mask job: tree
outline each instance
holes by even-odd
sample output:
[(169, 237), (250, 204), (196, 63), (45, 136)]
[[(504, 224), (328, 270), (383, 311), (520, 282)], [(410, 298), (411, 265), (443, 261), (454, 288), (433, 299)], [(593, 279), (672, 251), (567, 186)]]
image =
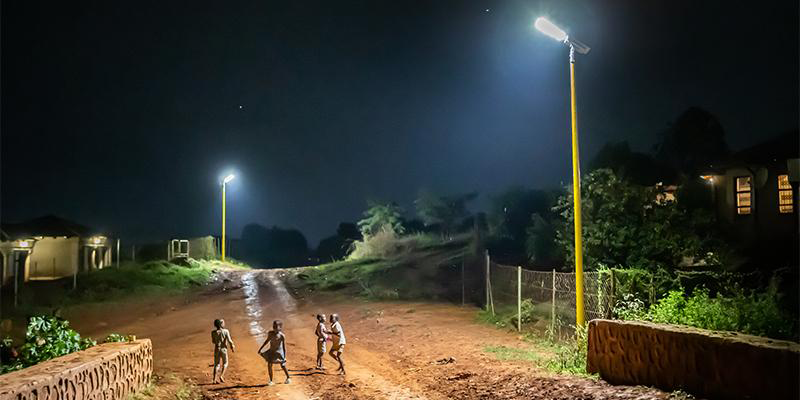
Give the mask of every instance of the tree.
[(243, 228), (241, 239), (243, 250), (243, 255), (246, 261), (250, 262), (263, 267), (279, 267), (304, 265), (308, 263), (308, 244), (302, 233), (294, 229), (283, 229), (276, 226), (269, 228), (256, 224), (248, 224)]
[[(711, 264), (719, 264), (731, 252), (720, 239), (720, 233), (716, 230), (713, 216), (704, 210), (689, 210), (674, 201), (657, 201), (658, 188), (635, 185), (621, 179), (608, 168), (589, 172), (582, 180), (583, 244), (584, 260), (588, 270), (602, 265), (614, 267), (675, 268), (687, 258), (697, 261), (703, 260)], [(554, 210), (561, 214), (563, 225), (556, 233), (556, 239), (566, 256), (568, 263), (574, 263), (574, 234), (572, 193), (559, 198)]]
[(588, 164), (588, 171), (605, 168), (612, 169), (616, 175), (635, 184), (644, 185), (654, 185), (660, 182), (675, 182), (677, 176), (675, 171), (665, 165), (656, 161), (653, 156), (643, 153), (632, 151), (628, 143), (624, 141), (617, 143), (609, 142), (604, 145), (593, 159)]
[(546, 220), (536, 212), (531, 217), (531, 223), (526, 230), (526, 239), (525, 246), (527, 255), (529, 260), (540, 265), (556, 265), (563, 257), (561, 249), (555, 241), (558, 225), (557, 221)]
[(380, 232), (389, 232), (400, 235), (404, 233), (402, 217), (403, 212), (402, 208), (395, 203), (380, 203), (373, 201), (368, 201), (368, 208), (364, 213), (364, 218), (357, 223), (362, 235), (366, 238), (374, 235)]
[(718, 119), (708, 111), (695, 107), (691, 107), (682, 113), (668, 129), (663, 133), (661, 141), (655, 147), (655, 159), (689, 176), (696, 176), (703, 168), (707, 168), (714, 163), (724, 159), (729, 153), (729, 149), (725, 139), (725, 133)]
[(339, 224), (336, 234), (321, 240), (317, 248), (316, 254), (319, 259), (325, 261), (336, 260), (344, 258), (348, 253), (353, 242), (361, 239), (361, 234), (355, 223), (342, 223)]
[(469, 215), (467, 208), (467, 203), (473, 200), (477, 197), (477, 193), (473, 192), (459, 195), (445, 196), (440, 196), (427, 191), (422, 191), (415, 203), (418, 215), (426, 226), (438, 226), (441, 233), (445, 236), (449, 237), (457, 226), (461, 222)]
[(506, 237), (520, 244), (524, 243), (526, 235), (526, 230), (533, 214), (537, 213), (545, 219), (550, 219), (554, 197), (551, 193), (541, 190), (529, 190), (519, 186), (515, 186), (492, 198), (489, 216), (489, 232), (496, 237)]

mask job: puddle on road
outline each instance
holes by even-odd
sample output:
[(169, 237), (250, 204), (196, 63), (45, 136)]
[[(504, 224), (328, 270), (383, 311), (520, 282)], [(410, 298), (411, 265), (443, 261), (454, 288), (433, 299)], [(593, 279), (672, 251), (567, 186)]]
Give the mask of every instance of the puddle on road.
[(262, 309), (259, 294), (259, 285), (256, 276), (256, 272), (247, 272), (242, 276), (243, 288), (245, 295), (245, 302), (246, 312), (250, 319), (249, 327), (251, 335), (259, 342), (261, 342), (266, 339), (266, 333), (261, 326)]
[(290, 295), (285, 286), (278, 276), (276, 271), (267, 271), (266, 274), (270, 283), (275, 291), (284, 313), (292, 313), (296, 311), (296, 303), (291, 295)]

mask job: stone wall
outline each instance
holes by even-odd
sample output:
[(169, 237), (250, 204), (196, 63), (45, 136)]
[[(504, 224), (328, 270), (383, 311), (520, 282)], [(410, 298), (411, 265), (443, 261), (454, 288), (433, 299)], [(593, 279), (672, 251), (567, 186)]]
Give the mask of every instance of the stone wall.
[(800, 399), (800, 345), (794, 342), (780, 341), (729, 332), (716, 332), (686, 327), (626, 321), (592, 320), (589, 325), (587, 370), (591, 373), (599, 373), (602, 378), (613, 384), (642, 385), (654, 386), (669, 391), (680, 389), (696, 395), (717, 399)]
[(89, 400), (102, 399), (107, 400), (126, 399), (128, 395), (138, 390), (149, 382), (153, 369), (152, 348), (149, 338), (126, 343), (109, 343), (96, 346), (89, 349), (53, 359), (16, 372), (0, 375), (0, 400)]

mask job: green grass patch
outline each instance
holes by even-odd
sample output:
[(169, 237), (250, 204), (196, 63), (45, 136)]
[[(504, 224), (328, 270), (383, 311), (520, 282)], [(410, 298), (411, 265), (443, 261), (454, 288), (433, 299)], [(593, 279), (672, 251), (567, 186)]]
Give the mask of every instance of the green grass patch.
[(504, 346), (486, 346), (484, 351), (495, 356), (498, 360), (509, 361), (525, 361), (537, 363), (537, 366), (542, 360), (542, 356), (536, 349), (523, 349)]
[[(77, 277), (77, 286), (74, 290), (72, 278), (61, 279), (57, 281), (31, 282), (20, 286), (19, 306), (11, 312), (19, 317), (31, 315), (49, 314), (56, 308), (86, 304), (126, 300), (133, 296), (139, 297), (166, 294), (176, 294), (189, 289), (202, 286), (209, 282), (215, 271), (224, 266), (230, 267), (229, 263), (222, 264), (218, 261), (200, 260), (188, 260), (184, 266), (163, 261), (152, 261), (143, 263), (127, 262), (121, 264), (119, 268), (111, 266), (88, 273), (80, 273)], [(234, 268), (246, 268), (245, 264), (235, 263)]]
[(463, 257), (469, 244), (469, 237), (463, 235), (451, 240), (444, 240), (437, 236), (425, 234), (412, 234), (398, 237), (383, 237), (360, 244), (362, 248), (361, 254), (373, 254), (362, 258), (352, 255), (347, 259), (305, 268), (297, 275), (299, 285), (312, 290), (345, 290), (356, 293), (370, 299), (394, 300), (399, 299), (439, 299), (447, 295), (447, 285), (452, 282), (449, 271), (444, 271), (443, 268), (452, 267), (453, 260)]

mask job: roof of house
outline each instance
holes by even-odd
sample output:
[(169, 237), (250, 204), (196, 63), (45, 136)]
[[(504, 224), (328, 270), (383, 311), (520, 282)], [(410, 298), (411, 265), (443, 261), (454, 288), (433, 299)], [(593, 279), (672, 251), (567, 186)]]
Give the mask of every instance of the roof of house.
[(96, 233), (90, 228), (81, 224), (52, 215), (48, 215), (19, 223), (3, 223), (0, 227), (0, 236), (4, 240), (12, 240), (36, 236), (45, 236), (50, 237), (63, 236), (72, 237), (76, 236), (81, 237), (91, 236)]
[(786, 161), (800, 157), (800, 134), (797, 130), (793, 130), (741, 150), (735, 153), (725, 160), (703, 169), (704, 172), (715, 173), (723, 173), (726, 169), (745, 166), (766, 166), (776, 164), (785, 165)]
[(788, 159), (796, 158), (800, 157), (800, 134), (797, 130), (793, 130), (768, 140), (744, 149), (734, 154), (733, 159), (737, 161), (752, 164), (758, 164), (776, 162), (784, 162)]

